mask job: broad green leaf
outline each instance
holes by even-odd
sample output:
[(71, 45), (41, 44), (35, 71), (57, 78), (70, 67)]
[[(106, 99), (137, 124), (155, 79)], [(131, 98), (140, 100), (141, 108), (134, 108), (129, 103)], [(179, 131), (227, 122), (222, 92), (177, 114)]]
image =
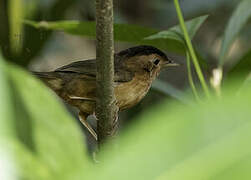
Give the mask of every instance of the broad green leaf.
[[(1, 165), (6, 169), (1, 169), (3, 167), (0, 167), (2, 173), (3, 170), (5, 173), (4, 177), (5, 176), (10, 177), (12, 178), (2, 178), (5, 179), (31, 179), (44, 180), (42, 179), (52, 180), (56, 177), (47, 165), (47, 164), (43, 163), (36, 154), (35, 152), (32, 152), (25, 147), (21, 142), (17, 141), (17, 139), (13, 138), (6, 138), (5, 140), (1, 139), (0, 142), (0, 159)], [(1, 173), (1, 178), (3, 177)]]
[[(182, 42), (185, 44), (184, 38), (183, 37), (183, 33), (181, 30), (179, 25), (177, 25), (167, 30), (158, 32), (158, 33), (145, 38), (146, 39), (168, 39), (172, 38), (175, 40), (177, 40)], [(198, 17), (186, 22), (186, 25), (188, 32), (190, 38), (193, 39), (194, 36), (199, 28), (207, 18), (208, 16), (209, 15), (206, 15)]]
[[(30, 77), (26, 72), (12, 66), (9, 70), (12, 83), (16, 93), (19, 93), (20, 103), (20, 109), (22, 105), (26, 112), (20, 112), (19, 115), (22, 116), (26, 113), (26, 118), (30, 118), (32, 138), (34, 150), (41, 159), (41, 161), (47, 164), (51, 171), (57, 175), (60, 178), (66, 179), (72, 176), (72, 178), (80, 172), (84, 166), (88, 165), (88, 161), (86, 157), (86, 152), (83, 145), (84, 143), (84, 139), (78, 126), (70, 117), (55, 99), (54, 95), (34, 78)], [(22, 121), (18, 119), (15, 121)], [(19, 119), (19, 116), (15, 117)]]
[(215, 176), (214, 180), (224, 180), (235, 179), (239, 179), (241, 178), (243, 180), (250, 180), (250, 172), (251, 162), (251, 158), (250, 156), (246, 156), (248, 157), (245, 157), (238, 162), (234, 164), (230, 167), (224, 171)]
[(233, 66), (233, 67), (227, 74), (227, 79), (230, 80), (238, 78), (238, 83), (241, 84), (242, 84), (247, 77), (250, 73), (251, 69), (251, 50), (249, 50), (237, 63), (237, 64)]
[(26, 147), (20, 140), (17, 134), (16, 123), (17, 117), (25, 127), (24, 119), (20, 116), (14, 113), (16, 108), (13, 99), (13, 95), (10, 83), (10, 79), (8, 73), (9, 67), (0, 55), (0, 99), (1, 97), (0, 106), (0, 164), (1, 178), (8, 179), (16, 179), (20, 178), (35, 179), (51, 179), (48, 173), (49, 169), (46, 166), (39, 162), (35, 156), (35, 152), (33, 152)]
[[(115, 41), (128, 42), (138, 44), (143, 44), (152, 45), (162, 49), (181, 54), (185, 53), (184, 48), (183, 41), (176, 35), (172, 32), (177, 32), (178, 26), (173, 27), (168, 37), (166, 37), (164, 41), (160, 39), (156, 39), (146, 38), (160, 32), (159, 30), (151, 28), (134, 25), (124, 24), (114, 24), (114, 37)], [(36, 28), (42, 28), (50, 30), (57, 30), (66, 32), (71, 34), (84, 36), (94, 38), (96, 32), (95, 27), (95, 23), (93, 22), (66, 21), (48, 22), (38, 22), (30, 21), (26, 20), (25, 23), (30, 25)], [(200, 25), (206, 18), (206, 15), (195, 19), (188, 22), (189, 31), (193, 36), (196, 31)]]
[(228, 51), (236, 37), (251, 15), (251, 0), (242, 0), (239, 4), (238, 6), (231, 17), (227, 26), (225, 30), (221, 47), (220, 54), (219, 65), (221, 66), (225, 63), (225, 59)]
[[(250, 142), (251, 134), (251, 121), (250, 117), (251, 95), (250, 90), (243, 90), (243, 92), (237, 96), (230, 93), (226, 93), (223, 99), (212, 98), (211, 100), (202, 104), (195, 104), (188, 106), (183, 106), (168, 102), (156, 107), (150, 112), (143, 114), (138, 122), (134, 124), (128, 131), (122, 134), (115, 149), (108, 144), (104, 150), (100, 155), (100, 164), (89, 172), (88, 179), (118, 179), (122, 180), (133, 179), (143, 180), (162, 179), (170, 179), (174, 180), (187, 179), (219, 179), (224, 176), (231, 180), (240, 177), (237, 179), (251, 179), (251, 171), (239, 170), (241, 167), (247, 165), (251, 157), (251, 146)], [(239, 173), (231, 177), (234, 172)]]
[[(0, 88), (1, 86), (0, 96), (3, 97), (9, 95), (9, 98), (5, 98), (1, 99), (1, 106), (12, 104), (6, 108), (11, 115), (12, 116), (0, 116), (0, 121), (1, 125), (14, 121), (11, 125), (6, 126), (8, 131), (13, 132), (12, 135), (4, 136), (0, 132), (1, 147), (5, 141), (11, 146), (7, 148), (14, 156), (19, 174), (24, 179), (36, 176), (40, 174), (40, 168), (45, 174), (43, 175), (50, 177), (53, 179), (76, 179), (80, 176), (84, 177), (84, 173), (83, 169), (87, 170), (91, 165), (87, 157), (86, 150), (84, 146), (84, 138), (76, 121), (74, 121), (62, 106), (56, 99), (56, 96), (50, 91), (40, 82), (30, 75), (17, 67), (13, 65), (7, 65), (3, 66), (3, 61), (0, 61), (0, 73), (5, 76), (0, 76)], [(30, 178), (33, 179), (49, 179), (40, 177), (41, 178)], [(4, 82), (2, 77), (6, 77)]]
[(6, 136), (10, 136), (14, 135), (14, 130), (10, 128), (13, 126), (14, 116), (11, 110), (13, 106), (13, 104), (11, 101), (11, 96), (12, 94), (10, 92), (11, 89), (8, 83), (7, 67), (6, 63), (3, 58), (1, 54), (0, 55), (0, 100), (0, 139)]

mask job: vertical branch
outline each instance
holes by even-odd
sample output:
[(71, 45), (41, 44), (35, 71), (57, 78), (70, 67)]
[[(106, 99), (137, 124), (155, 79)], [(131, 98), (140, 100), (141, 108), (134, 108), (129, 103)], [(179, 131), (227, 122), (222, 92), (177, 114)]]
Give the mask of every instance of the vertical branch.
[(114, 136), (117, 128), (117, 108), (115, 102), (114, 89), (113, 85), (114, 81), (113, 82), (114, 76), (114, 52), (113, 29), (113, 0), (96, 0), (96, 37), (97, 42), (96, 46), (97, 66), (97, 75), (96, 79), (97, 83), (97, 90), (96, 113), (98, 121), (97, 125), (98, 139), (98, 143), (101, 144), (106, 138)]

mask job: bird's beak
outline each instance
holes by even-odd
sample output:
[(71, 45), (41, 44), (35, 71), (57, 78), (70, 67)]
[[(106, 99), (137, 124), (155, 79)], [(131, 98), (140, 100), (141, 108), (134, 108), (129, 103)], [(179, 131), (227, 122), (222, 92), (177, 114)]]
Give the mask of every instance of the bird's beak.
[(162, 66), (165, 67), (176, 66), (180, 66), (180, 64), (176, 63), (173, 62), (173, 61), (169, 61), (167, 62)]

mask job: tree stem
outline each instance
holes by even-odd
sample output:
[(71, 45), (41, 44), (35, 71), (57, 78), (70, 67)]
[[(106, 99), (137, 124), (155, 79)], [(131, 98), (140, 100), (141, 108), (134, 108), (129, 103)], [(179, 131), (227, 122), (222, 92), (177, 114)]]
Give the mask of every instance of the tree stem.
[(96, 90), (97, 95), (96, 106), (96, 114), (98, 121), (97, 125), (98, 141), (99, 145), (103, 143), (105, 139), (106, 139), (115, 135), (117, 127), (117, 109), (115, 97), (114, 92), (114, 51), (113, 28), (113, 0), (96, 0), (96, 46), (97, 68), (97, 74), (96, 78), (97, 84), (97, 92)]

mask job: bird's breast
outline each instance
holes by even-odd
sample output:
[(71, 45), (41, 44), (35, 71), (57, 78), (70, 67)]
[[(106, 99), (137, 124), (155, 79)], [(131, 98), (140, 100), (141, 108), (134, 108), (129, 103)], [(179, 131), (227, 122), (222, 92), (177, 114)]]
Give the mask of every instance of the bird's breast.
[(139, 75), (135, 74), (134, 78), (130, 81), (129, 82), (121, 83), (115, 86), (115, 94), (117, 102), (117, 104), (120, 109), (121, 110), (129, 108), (135, 105), (145, 96), (149, 89), (151, 85), (151, 81), (149, 77), (145, 75)]

